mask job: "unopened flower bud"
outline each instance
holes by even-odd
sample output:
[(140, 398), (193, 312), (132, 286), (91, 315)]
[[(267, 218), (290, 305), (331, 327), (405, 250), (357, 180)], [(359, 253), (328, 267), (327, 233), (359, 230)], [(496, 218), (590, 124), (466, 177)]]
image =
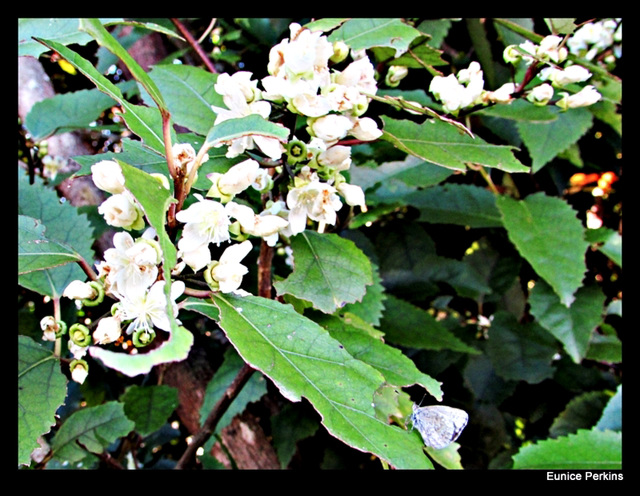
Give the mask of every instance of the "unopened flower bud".
[(88, 373), (89, 368), (88, 363), (84, 360), (81, 359), (71, 360), (70, 365), (69, 364), (72, 379), (76, 382), (82, 384), (87, 379)]
[(118, 194), (123, 192), (124, 188), (125, 180), (120, 166), (117, 162), (109, 160), (104, 160), (91, 165), (92, 176), (92, 180), (97, 187), (102, 190), (112, 194)]
[(73, 344), (82, 347), (88, 346), (91, 342), (91, 335), (89, 329), (85, 326), (81, 324), (76, 323), (69, 328), (69, 337)]
[(387, 86), (392, 87), (397, 87), (400, 83), (401, 80), (405, 78), (408, 74), (408, 70), (407, 66), (390, 66), (386, 75), (385, 80)]

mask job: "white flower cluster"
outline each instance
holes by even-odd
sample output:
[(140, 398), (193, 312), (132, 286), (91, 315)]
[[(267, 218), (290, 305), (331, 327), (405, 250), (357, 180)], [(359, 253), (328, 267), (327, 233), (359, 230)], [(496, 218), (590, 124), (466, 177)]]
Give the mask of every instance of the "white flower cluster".
[[(563, 37), (550, 35), (544, 38), (537, 45), (530, 41), (526, 41), (517, 46), (511, 45), (504, 50), (504, 58), (506, 62), (515, 63), (522, 59), (528, 66), (536, 62), (545, 64), (539, 74), (540, 79), (547, 82), (536, 86), (528, 92), (527, 99), (537, 105), (546, 105), (554, 96), (555, 88), (563, 88), (571, 84), (587, 81), (593, 75), (585, 68), (576, 64), (565, 65), (564, 69), (561, 65), (566, 61), (569, 51), (562, 43)], [(576, 108), (592, 105), (602, 98), (600, 94), (593, 85), (587, 85), (576, 93), (560, 92), (560, 98), (555, 104), (563, 109)], [(572, 38), (569, 38), (568, 45)]]
[[(293, 184), (284, 200), (270, 201), (264, 211), (255, 213), (251, 207), (233, 199), (249, 187), (266, 194), (273, 186), (273, 179), (256, 160), (250, 158), (234, 165), (227, 172), (208, 174), (212, 184), (205, 197), (195, 195), (198, 201), (178, 213), (176, 219), (185, 224), (178, 244), (179, 254), (184, 262), (195, 271), (205, 268), (205, 276), (214, 279), (208, 283), (225, 291), (236, 291), (238, 278), (230, 277), (223, 280), (221, 267), (224, 256), (218, 261), (211, 261), (210, 245), (233, 241), (245, 241), (248, 236), (260, 237), (273, 247), (281, 236), (289, 237), (303, 231), (309, 219), (320, 223), (320, 229), (326, 224), (334, 224), (343, 199), (348, 205), (366, 208), (362, 188), (347, 183), (341, 172), (347, 170), (351, 163), (351, 147), (337, 143), (348, 135), (365, 142), (377, 139), (382, 134), (374, 120), (363, 115), (377, 89), (373, 66), (366, 55), (357, 56), (343, 71), (331, 70), (329, 62), (344, 58), (344, 46), (333, 46), (321, 32), (313, 32), (294, 23), (290, 27), (290, 36), (271, 49), (267, 69), (270, 75), (257, 82), (248, 71), (219, 75), (214, 88), (228, 108), (212, 107), (217, 115), (215, 123), (256, 113), (267, 119), (274, 104), (307, 118), (308, 144), (294, 139), (285, 147), (277, 139), (256, 135), (245, 136), (227, 141), (227, 157), (234, 158), (249, 150), (258, 150), (272, 160), (282, 159), (296, 166)], [(235, 252), (235, 262), (239, 262), (249, 251), (242, 250)]]
[(610, 50), (611, 52), (607, 57), (621, 58), (622, 54), (622, 24), (621, 19), (604, 19), (599, 21), (586, 23), (574, 32), (567, 42), (567, 46), (570, 53), (578, 55), (588, 60), (593, 60), (602, 53)]

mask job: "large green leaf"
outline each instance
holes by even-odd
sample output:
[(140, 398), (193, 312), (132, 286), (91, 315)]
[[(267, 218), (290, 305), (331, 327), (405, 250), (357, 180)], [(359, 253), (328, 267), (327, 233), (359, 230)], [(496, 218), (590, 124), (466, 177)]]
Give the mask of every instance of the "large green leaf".
[(201, 135), (206, 135), (213, 125), (216, 115), (212, 108), (212, 104), (219, 107), (224, 105), (221, 96), (216, 93), (214, 87), (218, 75), (216, 75), (197, 67), (185, 65), (164, 64), (154, 66), (148, 74), (162, 93), (163, 97), (175, 123)]
[(371, 263), (367, 257), (352, 241), (330, 233), (322, 234), (307, 230), (291, 238), (295, 270), (284, 280), (273, 283), (279, 295), (289, 294), (312, 303), (314, 307), (326, 313), (331, 313), (346, 304), (362, 300), (366, 292), (366, 286), (373, 284), (373, 271)]
[(32, 135), (34, 141), (39, 141), (52, 135), (67, 132), (79, 128), (86, 128), (100, 116), (104, 110), (114, 105), (115, 100), (96, 89), (91, 89), (56, 95), (35, 103), (25, 118), (24, 125)]
[(30, 464), (30, 453), (39, 446), (37, 441), (40, 436), (47, 434), (56, 423), (56, 411), (64, 402), (67, 391), (67, 379), (60, 369), (60, 362), (51, 351), (42, 346), (29, 337), (19, 335), (18, 340), (18, 465), (26, 465)]
[(373, 368), (350, 355), (341, 343), (332, 338), (326, 330), (298, 313), (289, 305), (284, 305), (276, 301), (250, 295), (243, 297), (215, 293), (213, 299), (220, 312), (220, 326), (243, 359), (272, 380), (286, 398), (297, 403), (304, 396), (321, 415), (323, 424), (331, 434), (355, 449), (374, 454), (396, 468), (431, 468), (431, 464), (423, 453), (421, 440), (405, 430), (392, 426), (377, 418), (372, 404), (375, 392), (384, 382), (383, 376)]
[(593, 430), (580, 430), (576, 433), (556, 439), (542, 441), (523, 447), (513, 457), (513, 469), (585, 470), (618, 470), (622, 468), (622, 437), (620, 432)]
[(532, 122), (518, 121), (516, 125), (521, 136), (532, 158), (532, 172), (537, 172), (559, 154), (575, 143), (592, 127), (593, 115), (587, 108), (578, 108), (565, 112), (557, 111), (557, 118), (551, 121), (539, 122)]
[(564, 305), (570, 306), (574, 299), (574, 294), (581, 285), (586, 270), (585, 257), (588, 243), (584, 238), (584, 229), (574, 210), (562, 199), (548, 196), (542, 192), (530, 195), (523, 200), (516, 200), (506, 196), (497, 196), (496, 201), (503, 217), (503, 222), (510, 240), (538, 274), (552, 287)]
[(451, 169), (465, 171), (468, 163), (482, 165), (487, 167), (496, 168), (509, 172), (529, 172), (530, 169), (518, 161), (513, 154), (514, 147), (490, 144), (477, 136), (473, 138), (466, 134), (460, 132), (457, 127), (439, 119), (431, 119), (421, 124), (408, 120), (398, 120), (382, 117), (384, 125), (382, 138), (393, 144), (398, 148), (410, 154)]
[(601, 324), (604, 308), (605, 296), (599, 287), (595, 285), (591, 285), (580, 288), (575, 295), (575, 299), (569, 308), (562, 304), (550, 286), (543, 281), (538, 281), (530, 293), (529, 301), (532, 313), (540, 324), (562, 343), (566, 351), (576, 363), (580, 363), (586, 356), (591, 337), (596, 327)]
[(521, 380), (532, 384), (536, 384), (553, 376), (555, 370), (552, 365), (553, 358), (556, 353), (556, 347), (553, 339), (540, 325), (535, 322), (520, 324), (514, 315), (503, 311), (496, 312), (490, 326), (486, 350), (497, 374), (504, 379), (517, 381)]
[(18, 215), (18, 274), (23, 274), (37, 270), (41, 270), (79, 261), (82, 258), (72, 250), (62, 244), (51, 241), (46, 237), (45, 233), (46, 227), (38, 220), (28, 216)]
[[(40, 178), (36, 177), (34, 184), (29, 184), (29, 179), (22, 169), (18, 170), (18, 213), (39, 220), (46, 228), (47, 239), (71, 249), (87, 261), (92, 262), (95, 256), (92, 249), (93, 237), (93, 231), (86, 215), (78, 213), (77, 209), (68, 203), (62, 203), (54, 190), (45, 186)], [(20, 275), (18, 281), (20, 285), (38, 293), (52, 297), (60, 296), (68, 284), (75, 279), (84, 279), (86, 275), (79, 265), (74, 263), (69, 263), (53, 268), (35, 271)]]
[(119, 58), (126, 66), (132, 75), (145, 89), (163, 113), (168, 111), (165, 106), (163, 97), (156, 85), (146, 72), (118, 41), (108, 32), (99, 19), (92, 18), (90, 19), (81, 18), (79, 24), (79, 30), (86, 32), (94, 38), (99, 44), (107, 49)]
[(489, 227), (502, 227), (501, 215), (495, 204), (495, 195), (486, 189), (471, 185), (457, 184), (446, 184), (420, 190), (407, 195), (403, 199), (406, 203), (417, 208), (420, 212), (420, 221), (438, 224), (453, 224), (462, 225), (474, 228)]
[(419, 31), (398, 19), (386, 18), (355, 18), (345, 22), (329, 36), (329, 42), (344, 41), (351, 49), (356, 50), (367, 49), (373, 47), (389, 47), (394, 48), (397, 56), (406, 52), (411, 42), (415, 38), (420, 35)]
[(99, 454), (104, 452), (108, 446), (120, 437), (125, 436), (134, 429), (135, 423), (126, 417), (122, 403), (113, 401), (98, 406), (81, 409), (73, 413), (63, 424), (54, 438), (51, 446), (55, 458), (67, 462), (73, 463), (85, 459), (90, 453)]
[(390, 346), (381, 339), (373, 336), (365, 330), (353, 325), (349, 317), (342, 318), (326, 315), (316, 319), (318, 323), (329, 331), (332, 337), (343, 344), (345, 348), (353, 357), (374, 367), (384, 376), (387, 383), (395, 386), (404, 387), (419, 384), (438, 400), (442, 401), (441, 383), (426, 374), (419, 371), (412, 360), (405, 355), (398, 349)]

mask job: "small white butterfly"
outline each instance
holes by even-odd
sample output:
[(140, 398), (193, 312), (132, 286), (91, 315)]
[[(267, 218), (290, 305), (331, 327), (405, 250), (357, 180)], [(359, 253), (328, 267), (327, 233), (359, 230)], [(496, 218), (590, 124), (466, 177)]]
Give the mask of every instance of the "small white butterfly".
[(467, 424), (468, 420), (468, 414), (463, 410), (451, 407), (439, 405), (420, 407), (413, 403), (413, 411), (410, 417), (412, 424), (420, 433), (426, 445), (436, 449), (440, 449), (444, 448), (456, 440)]

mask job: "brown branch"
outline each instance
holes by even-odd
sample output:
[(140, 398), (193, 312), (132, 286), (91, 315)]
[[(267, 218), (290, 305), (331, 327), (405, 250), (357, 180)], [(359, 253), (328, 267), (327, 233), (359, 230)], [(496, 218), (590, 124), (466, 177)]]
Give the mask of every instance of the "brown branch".
[(180, 33), (186, 40), (188, 43), (197, 54), (210, 72), (215, 73), (217, 72), (213, 63), (197, 41), (180, 21), (176, 18), (171, 18), (172, 23), (174, 24)]
[(239, 373), (209, 414), (202, 427), (196, 434), (182, 456), (176, 464), (175, 469), (185, 469), (193, 462), (196, 452), (199, 447), (203, 446), (213, 433), (219, 421), (230, 405), (250, 378), (255, 370), (246, 363)]

